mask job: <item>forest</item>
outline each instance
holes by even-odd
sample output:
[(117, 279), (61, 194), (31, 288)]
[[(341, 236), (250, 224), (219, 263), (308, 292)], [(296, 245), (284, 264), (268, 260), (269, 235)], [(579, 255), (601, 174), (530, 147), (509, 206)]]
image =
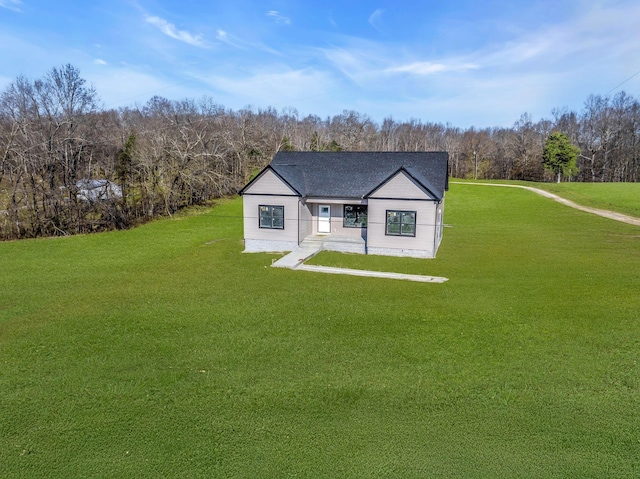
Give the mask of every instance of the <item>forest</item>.
[(362, 112), (348, 111), (325, 119), (315, 115), (302, 116), (294, 109), (228, 109), (208, 97), (176, 101), (156, 96), (143, 105), (109, 110), (101, 105), (98, 92), (83, 79), (78, 69), (70, 64), (50, 70), (44, 77), (34, 80), (19, 76), (0, 93), (0, 239), (5, 240), (46, 236), (57, 236), (127, 228), (160, 216), (169, 216), (188, 206), (206, 204), (218, 198), (234, 194), (280, 150), (342, 151), (448, 151), (451, 178), (554, 181), (554, 174), (543, 167), (543, 151), (546, 140), (553, 131), (565, 134), (578, 149), (577, 173), (564, 181), (607, 182), (640, 182), (640, 101), (622, 91), (614, 95), (590, 95), (579, 112), (557, 107), (551, 113), (551, 118), (535, 121), (525, 112), (511, 127), (467, 128), (416, 119), (397, 121), (389, 117), (378, 123)]

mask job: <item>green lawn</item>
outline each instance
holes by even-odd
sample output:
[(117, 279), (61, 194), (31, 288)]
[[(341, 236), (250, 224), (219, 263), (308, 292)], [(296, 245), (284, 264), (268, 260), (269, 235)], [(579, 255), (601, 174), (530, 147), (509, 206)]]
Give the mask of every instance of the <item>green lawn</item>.
[[(581, 183), (573, 182), (551, 183), (518, 181), (484, 180), (478, 180), (479, 183), (488, 183), (517, 184), (542, 189), (553, 193), (582, 205), (597, 208), (614, 211), (640, 218), (640, 183)], [(450, 181), (471, 183), (476, 181), (454, 179)]]
[(225, 201), (213, 209), (149, 224), (134, 230), (86, 236), (0, 243), (0, 478), (150, 477), (157, 478), (310, 477), (609, 478), (640, 477), (640, 229), (576, 211), (524, 190), (452, 184), (446, 198), (444, 241), (435, 261), (321, 253), (315, 263), (446, 276), (450, 281), (440, 285), (270, 269), (272, 254), (241, 254), (241, 200)]
[(583, 205), (598, 208), (611, 210), (627, 214), (633, 216), (640, 217), (640, 183), (534, 183), (536, 184), (527, 183), (527, 184), (541, 188)]

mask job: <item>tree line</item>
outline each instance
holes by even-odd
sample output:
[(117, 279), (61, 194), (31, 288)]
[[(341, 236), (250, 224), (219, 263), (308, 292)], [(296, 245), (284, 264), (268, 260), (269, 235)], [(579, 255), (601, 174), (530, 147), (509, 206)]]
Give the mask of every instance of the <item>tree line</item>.
[[(525, 113), (509, 128), (463, 128), (418, 120), (396, 121), (390, 117), (378, 124), (365, 114), (347, 110), (332, 117), (302, 116), (294, 109), (227, 109), (207, 97), (175, 101), (156, 96), (142, 106), (113, 109), (102, 107), (96, 90), (87, 84), (76, 67), (67, 64), (34, 81), (20, 76), (0, 93), (0, 239), (10, 239), (82, 233), (129, 227), (159, 216), (170, 215), (187, 206), (204, 204), (220, 197), (235, 193), (280, 150), (343, 151), (448, 151), (450, 158), (450, 176), (463, 178), (553, 181), (556, 175), (542, 166), (545, 143), (552, 132), (563, 133), (579, 151), (576, 168), (570, 172), (572, 181), (640, 181), (640, 102), (622, 91), (613, 97), (591, 95), (579, 113), (565, 109), (554, 109), (551, 119), (534, 120)], [(83, 191), (91, 179), (116, 186), (118, 191), (92, 196)]]

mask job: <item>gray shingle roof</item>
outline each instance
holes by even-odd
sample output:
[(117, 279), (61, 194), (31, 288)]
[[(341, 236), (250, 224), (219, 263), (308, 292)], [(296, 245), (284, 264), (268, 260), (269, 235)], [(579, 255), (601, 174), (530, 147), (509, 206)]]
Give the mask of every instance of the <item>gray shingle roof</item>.
[(402, 168), (438, 200), (442, 199), (448, 187), (448, 153), (444, 152), (279, 152), (275, 156), (269, 166), (303, 197), (331, 197), (364, 198)]

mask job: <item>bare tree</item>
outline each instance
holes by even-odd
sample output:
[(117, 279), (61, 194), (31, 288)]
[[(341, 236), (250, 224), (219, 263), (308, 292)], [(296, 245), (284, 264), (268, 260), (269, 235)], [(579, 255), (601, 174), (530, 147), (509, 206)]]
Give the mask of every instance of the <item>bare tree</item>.
[[(0, 238), (17, 238), (125, 228), (160, 215), (171, 215), (179, 209), (236, 192), (282, 149), (325, 151), (409, 151), (442, 150), (449, 152), (451, 176), (458, 177), (495, 179), (553, 180), (542, 167), (543, 143), (551, 131), (560, 131), (580, 147), (578, 181), (640, 181), (640, 103), (622, 91), (612, 98), (590, 95), (580, 113), (562, 109), (552, 110), (552, 118), (535, 121), (525, 113), (509, 128), (462, 129), (448, 124), (424, 123), (419, 120), (397, 121), (388, 116), (379, 125), (366, 115), (351, 110), (323, 119), (316, 115), (301, 116), (294, 108), (278, 112), (273, 108), (228, 110), (210, 98), (175, 101), (156, 96), (140, 107), (100, 110), (96, 91), (83, 80), (77, 68), (67, 64), (34, 81), (20, 76), (0, 93)], [(113, 182), (123, 193), (89, 201), (77, 186), (90, 180)]]

